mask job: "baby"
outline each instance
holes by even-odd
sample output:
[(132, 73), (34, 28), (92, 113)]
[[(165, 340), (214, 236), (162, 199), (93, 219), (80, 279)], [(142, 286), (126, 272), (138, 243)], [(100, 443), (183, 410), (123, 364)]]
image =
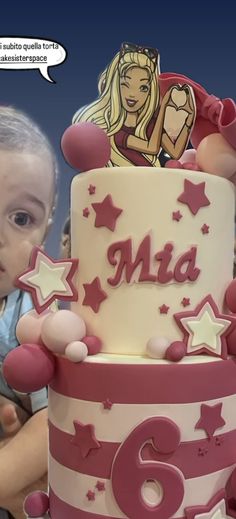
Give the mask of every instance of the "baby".
[[(24, 114), (10, 107), (0, 107), (0, 365), (9, 351), (18, 345), (15, 330), (19, 318), (33, 307), (30, 295), (14, 288), (14, 279), (27, 268), (33, 246), (43, 244), (52, 222), (56, 199), (57, 168), (53, 151), (46, 137), (32, 120)], [(19, 395), (6, 384), (0, 368), (0, 393), (2, 400), (1, 415), (9, 423), (16, 434), (1, 443), (0, 456), (1, 475), (0, 480), (0, 519), (9, 517), (8, 510), (16, 517), (14, 510), (19, 503), (19, 496), (23, 496), (25, 488), (37, 481), (47, 472), (47, 394), (46, 389), (27, 395)], [(17, 423), (15, 407), (21, 410), (23, 424), (20, 428)], [(9, 400), (15, 404), (5, 407), (5, 399)]]

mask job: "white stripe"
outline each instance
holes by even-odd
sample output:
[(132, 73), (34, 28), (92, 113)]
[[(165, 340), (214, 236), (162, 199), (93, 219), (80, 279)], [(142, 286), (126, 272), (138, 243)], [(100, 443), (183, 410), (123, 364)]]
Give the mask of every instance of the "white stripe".
[[(103, 478), (95, 477), (84, 475), (62, 466), (50, 456), (49, 475), (50, 486), (57, 497), (69, 505), (81, 510), (92, 513), (111, 517), (122, 518), (126, 517), (119, 508), (113, 496), (111, 481)], [(185, 481), (185, 492), (183, 502), (173, 518), (183, 517), (186, 506), (206, 505), (216, 492), (224, 488), (235, 466), (232, 466), (205, 476), (190, 479)], [(105, 491), (99, 492), (95, 487), (98, 480), (105, 482)], [(88, 501), (86, 495), (89, 490), (95, 491), (95, 501)]]
[[(113, 404), (111, 410), (105, 410), (101, 402), (91, 402), (72, 398), (61, 395), (49, 388), (49, 420), (60, 430), (74, 435), (74, 428), (73, 421), (77, 420), (84, 424), (93, 424), (95, 428), (96, 438), (101, 441), (114, 442), (119, 443), (124, 440), (133, 428), (147, 418), (154, 416), (164, 416), (169, 418), (176, 423), (181, 432), (181, 441), (197, 440), (206, 438), (206, 434), (204, 430), (200, 429), (195, 430), (195, 426), (200, 418), (200, 406), (202, 402), (198, 402), (185, 404)], [(225, 425), (217, 430), (215, 434), (222, 434), (236, 429), (236, 413), (232, 413), (232, 409), (236, 409), (236, 395), (235, 395), (203, 402), (211, 407), (218, 403), (222, 403), (222, 410), (221, 415), (225, 421)]]

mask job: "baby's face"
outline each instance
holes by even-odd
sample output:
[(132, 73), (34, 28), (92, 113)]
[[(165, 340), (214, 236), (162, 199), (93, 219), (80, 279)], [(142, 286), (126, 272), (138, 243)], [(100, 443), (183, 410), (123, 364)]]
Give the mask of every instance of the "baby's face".
[(47, 230), (49, 217), (51, 212), (54, 192), (54, 184), (51, 160), (49, 159), (48, 155), (42, 156), (33, 155), (25, 152), (17, 152), (0, 150), (0, 298), (7, 296), (14, 288), (13, 284), (16, 277), (27, 268), (30, 256), (33, 246), (42, 244)]

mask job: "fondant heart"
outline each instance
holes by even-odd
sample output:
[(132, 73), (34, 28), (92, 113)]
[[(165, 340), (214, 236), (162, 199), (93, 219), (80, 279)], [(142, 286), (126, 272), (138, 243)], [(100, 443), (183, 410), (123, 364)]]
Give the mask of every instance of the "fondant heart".
[(178, 108), (183, 106), (186, 104), (187, 98), (186, 92), (185, 90), (174, 87), (172, 90), (171, 94), (171, 98), (174, 103)]
[(189, 113), (184, 110), (178, 110), (174, 107), (167, 106), (165, 113), (164, 126), (164, 128), (166, 132), (171, 139), (172, 141), (176, 139), (181, 131), (185, 123), (188, 114)]

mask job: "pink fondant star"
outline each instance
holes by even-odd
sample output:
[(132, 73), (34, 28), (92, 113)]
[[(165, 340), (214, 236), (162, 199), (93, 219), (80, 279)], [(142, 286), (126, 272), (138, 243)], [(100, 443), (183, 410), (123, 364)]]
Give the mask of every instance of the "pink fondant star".
[(95, 227), (106, 227), (112, 231), (116, 230), (115, 229), (117, 219), (122, 212), (122, 209), (118, 208), (119, 207), (114, 206), (112, 198), (110, 194), (104, 198), (103, 202), (97, 202), (92, 204), (93, 209), (96, 213), (95, 223)]
[(191, 507), (185, 508), (185, 515), (186, 519), (230, 519), (230, 516), (227, 515), (227, 509), (224, 490), (219, 490), (208, 503), (207, 505), (199, 505)]
[(73, 283), (73, 278), (78, 266), (78, 260), (74, 259), (67, 259), (55, 260), (51, 258), (43, 251), (39, 247), (35, 247), (33, 250), (30, 261), (30, 266), (23, 274), (19, 276), (15, 283), (19, 288), (31, 293), (31, 296), (36, 310), (39, 314), (51, 305), (53, 301), (58, 300), (76, 301), (78, 297), (77, 291)]
[(88, 188), (88, 191), (90, 195), (91, 195), (95, 194), (96, 188), (96, 186), (95, 186), (91, 184), (90, 184)]
[(164, 304), (159, 307), (160, 314), (167, 314), (169, 310), (170, 307)]
[(188, 298), (184, 297), (181, 302), (182, 306), (185, 307), (190, 305), (190, 298)]
[(201, 207), (207, 206), (211, 203), (204, 192), (205, 188), (205, 181), (198, 184), (193, 183), (186, 178), (184, 181), (184, 190), (182, 194), (178, 197), (178, 201), (179, 201), (187, 205), (192, 213), (193, 213), (195, 216)]
[(172, 212), (172, 219), (175, 221), (179, 222), (182, 217), (182, 215), (179, 210), (177, 211)]
[(201, 429), (205, 430), (206, 434), (210, 439), (214, 434), (214, 433), (217, 429), (222, 427), (225, 425), (225, 421), (222, 417), (221, 415), (222, 407), (222, 403), (218, 403), (217, 405), (211, 406), (204, 404), (201, 405), (201, 416), (195, 426), (195, 429)]
[(83, 285), (85, 292), (85, 296), (82, 304), (85, 306), (90, 306), (95, 313), (98, 313), (101, 304), (107, 297), (107, 296), (106, 292), (102, 289), (100, 281), (101, 280), (97, 277), (90, 283), (83, 284)]
[(83, 209), (83, 216), (87, 218), (88, 218), (88, 217), (90, 213), (89, 209), (87, 208), (89, 207), (87, 207)]
[(85, 425), (74, 419), (73, 423), (75, 428), (75, 435), (71, 441), (73, 445), (78, 446), (80, 450), (82, 458), (86, 458), (91, 450), (100, 448), (101, 446), (97, 440), (95, 434), (94, 426), (91, 424), (87, 424)]
[(108, 397), (106, 400), (102, 402), (104, 410), (105, 409), (110, 410), (113, 404)]
[(202, 234), (208, 234), (209, 232), (209, 225), (205, 224), (201, 227)]
[(99, 480), (98, 480), (95, 487), (98, 491), (104, 491), (105, 489), (105, 483)]
[(234, 317), (220, 313), (211, 295), (208, 295), (198, 304), (194, 310), (187, 312), (181, 312), (174, 315), (175, 318), (178, 325), (184, 334), (183, 340), (187, 346), (187, 350), (186, 354), (189, 355), (203, 352), (224, 358), (227, 358), (227, 347), (226, 338), (233, 326), (234, 321)]
[(91, 490), (89, 490), (86, 495), (86, 496), (89, 502), (90, 501), (94, 501), (95, 499), (95, 492), (94, 492)]

